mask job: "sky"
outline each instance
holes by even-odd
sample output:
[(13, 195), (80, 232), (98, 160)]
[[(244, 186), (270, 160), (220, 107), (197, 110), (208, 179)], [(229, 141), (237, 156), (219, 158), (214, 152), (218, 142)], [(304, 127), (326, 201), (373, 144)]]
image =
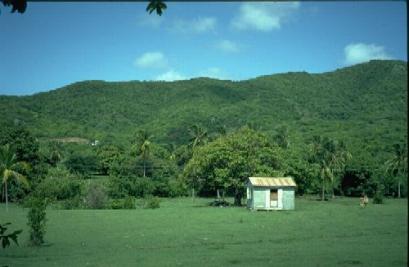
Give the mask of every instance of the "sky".
[(0, 95), (27, 95), (59, 88), (72, 83), (85, 80), (123, 81), (138, 80), (162, 80), (169, 81), (202, 77), (235, 80), (243, 80), (259, 76), (294, 71), (306, 71), (312, 73), (326, 72), (375, 59), (394, 59), (407, 61), (407, 22), (406, 5), (405, 1), (319, 2), (184, 2), (166, 2), (168, 7), (162, 16), (145, 12), (147, 3), (71, 2), (29, 3), (25, 14), (10, 13), (10, 8), (0, 6)]

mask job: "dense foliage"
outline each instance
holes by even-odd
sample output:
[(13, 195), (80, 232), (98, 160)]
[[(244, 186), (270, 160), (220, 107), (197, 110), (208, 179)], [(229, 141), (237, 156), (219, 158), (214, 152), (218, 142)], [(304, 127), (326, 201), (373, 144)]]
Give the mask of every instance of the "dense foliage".
[(30, 209), (28, 213), (28, 225), (30, 229), (30, 240), (31, 244), (36, 246), (40, 245), (44, 243), (44, 237), (46, 230), (46, 220), (47, 222), (46, 215), (47, 201), (44, 199), (36, 197), (30, 199), (29, 203)]
[(10, 240), (14, 242), (14, 243), (18, 245), (18, 235), (21, 234), (22, 230), (17, 230), (10, 233), (7, 233), (8, 227), (11, 223), (3, 223), (5, 224), (0, 224), (0, 242), (3, 249), (9, 246), (10, 246)]
[[(0, 145), (7, 145), (15, 151), (15, 161), (25, 163), (29, 168), (15, 170), (27, 178), (31, 188), (24, 187), (11, 178), (7, 185), (8, 196), (12, 202), (21, 200), (33, 192), (44, 198), (63, 202), (66, 209), (84, 206), (104, 206), (121, 207), (127, 197), (145, 197), (150, 196), (171, 197), (190, 194), (196, 190), (200, 195), (215, 195), (219, 191), (236, 197), (236, 204), (240, 203), (245, 177), (260, 175), (291, 175), (296, 181), (298, 194), (322, 194), (358, 196), (363, 192), (371, 196), (377, 193), (393, 196), (407, 195), (407, 148), (407, 63), (399, 61), (373, 61), (323, 74), (291, 73), (266, 76), (244, 81), (231, 81), (202, 78), (173, 82), (118, 82), (88, 81), (72, 84), (60, 89), (30, 96), (0, 96)], [(3, 202), (6, 183), (1, 184)]]
[(274, 174), (278, 174), (280, 170), (283, 170), (283, 166), (281, 166), (282, 156), (278, 147), (268, 141), (266, 136), (248, 128), (244, 128), (235, 133), (223, 136), (208, 144), (194, 151), (192, 159), (188, 163), (185, 168), (185, 176), (192, 187), (198, 187), (199, 193), (208, 192), (213, 192), (218, 189), (229, 190), (235, 195), (235, 205), (241, 205), (241, 200), (244, 194), (244, 188), (246, 179), (251, 176), (271, 176)]

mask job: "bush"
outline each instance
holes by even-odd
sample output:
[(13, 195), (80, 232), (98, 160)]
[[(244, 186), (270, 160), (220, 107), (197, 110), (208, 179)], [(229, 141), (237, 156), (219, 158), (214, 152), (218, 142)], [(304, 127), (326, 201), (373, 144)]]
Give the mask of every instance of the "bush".
[(154, 188), (153, 195), (161, 197), (175, 197), (180, 196), (187, 195), (187, 190), (185, 184), (181, 181), (176, 179), (160, 178), (162, 179), (155, 180), (154, 183)]
[(73, 155), (72, 153), (64, 163), (67, 168), (72, 172), (75, 173), (79, 173), (84, 175), (94, 173), (98, 171), (98, 160), (96, 156), (92, 154), (87, 155), (87, 154), (81, 155), (83, 154), (79, 154), (75, 153)]
[(225, 200), (221, 199), (217, 200), (215, 200), (209, 203), (209, 206), (224, 207), (232, 206), (231, 205), (231, 204)]
[(80, 196), (76, 196), (76, 197), (68, 199), (62, 202), (62, 208), (65, 209), (73, 209), (82, 208), (83, 206), (83, 201), (81, 197)]
[(135, 198), (131, 196), (130, 196), (126, 198), (125, 199), (123, 203), (123, 208), (126, 209), (135, 209)]
[(88, 208), (95, 209), (101, 209), (105, 208), (107, 200), (107, 196), (104, 190), (101, 185), (95, 184), (91, 184), (88, 190), (88, 192), (86, 198), (86, 205)]
[(376, 204), (383, 204), (383, 200), (384, 196), (383, 197), (384, 187), (379, 185), (378, 184), (377, 189), (373, 197), (373, 203)]
[(71, 178), (46, 178), (37, 186), (36, 190), (36, 194), (44, 198), (48, 198), (54, 200), (64, 200), (72, 198), (81, 195), (81, 185), (80, 181), (76, 180), (72, 180)]
[(123, 199), (113, 199), (111, 202), (111, 208), (114, 209), (135, 209), (135, 198), (130, 196)]
[(169, 180), (168, 184), (169, 190), (169, 197), (173, 197), (184, 196), (188, 195), (188, 192), (186, 184), (183, 181), (179, 180), (175, 180), (171, 179), (173, 180)]
[(139, 178), (134, 178), (133, 181), (131, 191), (129, 195), (130, 195), (137, 197), (145, 197), (152, 194), (154, 192), (155, 188), (154, 182), (149, 178), (145, 177), (137, 177)]
[(376, 192), (373, 198), (373, 203), (376, 204), (383, 204), (383, 194), (382, 194), (378, 192)]
[(130, 191), (131, 185), (130, 179), (125, 177), (114, 176), (110, 176), (109, 178), (107, 187), (109, 196), (116, 199), (118, 198), (122, 198), (128, 195)]
[(154, 182), (149, 178), (145, 177), (124, 177), (112, 176), (109, 178), (108, 189), (109, 195), (114, 198), (123, 198), (127, 196), (144, 197), (153, 193), (155, 188)]
[(43, 198), (47, 198), (51, 200), (63, 200), (73, 198), (81, 195), (82, 189), (82, 182), (74, 175), (70, 173), (67, 169), (62, 166), (57, 166), (57, 167), (49, 169), (46, 178), (41, 181), (35, 188), (35, 193), (38, 197)]
[(157, 197), (153, 197), (151, 196), (147, 198), (145, 203), (144, 208), (149, 209), (147, 208), (151, 209), (155, 209), (160, 207), (160, 199)]
[(44, 239), (46, 220), (46, 210), (47, 204), (45, 200), (40, 198), (32, 198), (29, 202), (30, 209), (28, 215), (28, 225), (30, 228), (30, 242), (34, 245), (38, 246), (44, 243)]
[(19, 234), (21, 234), (22, 230), (18, 230), (14, 231), (11, 233), (6, 233), (8, 228), (8, 226), (12, 223), (7, 223), (3, 224), (0, 224), (0, 242), (2, 245), (2, 247), (3, 249), (9, 246), (10, 246), (10, 240), (11, 240), (17, 245), (18, 245), (18, 241), (17, 239)]
[(123, 204), (123, 200), (121, 199), (113, 199), (111, 202), (111, 209), (122, 209), (124, 205)]

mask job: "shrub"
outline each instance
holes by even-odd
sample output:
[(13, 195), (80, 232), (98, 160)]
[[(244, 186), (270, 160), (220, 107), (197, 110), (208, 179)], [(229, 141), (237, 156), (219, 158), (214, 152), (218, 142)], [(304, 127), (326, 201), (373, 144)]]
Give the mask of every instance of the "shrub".
[(77, 196), (81, 195), (81, 185), (80, 181), (76, 180), (72, 180), (71, 178), (46, 178), (38, 185), (36, 189), (36, 193), (43, 198), (48, 198), (54, 200), (63, 200), (73, 198)]
[(187, 192), (185, 184), (181, 181), (176, 179), (166, 178), (160, 178), (156, 180), (154, 180), (154, 188), (153, 195), (161, 197), (175, 197), (185, 195), (187, 194)]
[(149, 209), (147, 208), (151, 209), (155, 209), (160, 207), (160, 199), (157, 197), (155, 197), (149, 196), (146, 200), (144, 207), (144, 208)]
[(111, 202), (111, 209), (122, 209), (124, 205), (123, 204), (123, 200), (121, 199), (113, 199)]
[(131, 191), (129, 195), (131, 195), (137, 197), (145, 197), (152, 194), (154, 192), (155, 188), (154, 182), (149, 178), (145, 177), (137, 177), (139, 178), (134, 178), (132, 182), (132, 186)]
[(188, 191), (186, 185), (183, 181), (179, 180), (175, 180), (171, 179), (173, 180), (169, 180), (168, 184), (169, 188), (169, 197), (185, 196), (188, 195)]
[(28, 215), (28, 225), (30, 228), (30, 242), (34, 245), (38, 246), (44, 243), (44, 239), (46, 220), (46, 211), (47, 203), (44, 199), (38, 198), (32, 198), (29, 202), (30, 209)]
[(210, 206), (223, 207), (231, 206), (231, 204), (225, 200), (223, 199), (218, 199), (220, 200), (215, 200), (209, 203)]
[(76, 196), (76, 197), (68, 199), (62, 202), (62, 208), (65, 209), (73, 209), (82, 208), (83, 206), (83, 201), (81, 197), (80, 196)]
[(70, 173), (67, 169), (62, 166), (57, 166), (57, 167), (49, 169), (45, 179), (44, 179), (36, 186), (35, 191), (36, 195), (42, 198), (47, 198), (53, 200), (63, 200), (73, 198), (77, 196), (81, 195), (82, 189), (82, 184), (80, 180), (74, 175)]
[(131, 196), (127, 196), (129, 197), (126, 197), (123, 203), (123, 208), (126, 209), (135, 209), (135, 198)]
[(18, 245), (18, 241), (17, 239), (19, 234), (21, 234), (22, 230), (18, 230), (14, 231), (11, 233), (6, 233), (7, 229), (8, 229), (8, 225), (10, 225), (10, 223), (6, 223), (4, 224), (0, 224), (0, 242), (2, 245), (2, 247), (3, 249), (9, 246), (10, 246), (10, 240), (11, 240), (17, 245)]
[(150, 178), (144, 177), (146, 178), (140, 177), (124, 177), (112, 176), (109, 178), (108, 189), (109, 195), (114, 198), (123, 198), (127, 196), (144, 197), (153, 193), (155, 188), (154, 182)]
[(377, 189), (373, 197), (373, 203), (376, 204), (382, 204), (383, 202), (383, 196), (384, 198), (383, 194), (384, 190), (383, 186), (378, 185)]
[(373, 198), (373, 203), (376, 204), (383, 204), (383, 194), (382, 194), (378, 192), (376, 192)]
[(110, 205), (112, 209), (135, 209), (135, 198), (131, 196), (129, 196), (124, 199), (114, 199), (111, 201), (111, 205)]
[(130, 179), (126, 177), (112, 176), (109, 177), (109, 178), (107, 187), (109, 196), (113, 198), (122, 198), (128, 195), (130, 191), (131, 185)]
[(105, 208), (107, 200), (107, 196), (103, 188), (99, 185), (94, 183), (90, 185), (86, 198), (86, 204), (88, 208), (95, 209), (101, 209)]
[(87, 154), (81, 155), (83, 154), (79, 154), (75, 153), (70, 155), (66, 161), (64, 162), (66, 167), (72, 172), (74, 173), (87, 174), (94, 173), (98, 171), (98, 160), (96, 156), (92, 154), (87, 155)]

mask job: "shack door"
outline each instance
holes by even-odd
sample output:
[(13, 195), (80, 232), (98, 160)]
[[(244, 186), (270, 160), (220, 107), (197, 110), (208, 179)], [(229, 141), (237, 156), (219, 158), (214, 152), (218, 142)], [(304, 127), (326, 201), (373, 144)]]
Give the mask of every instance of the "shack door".
[(278, 190), (276, 189), (271, 189), (270, 192), (270, 207), (275, 208), (273, 207), (278, 207)]

